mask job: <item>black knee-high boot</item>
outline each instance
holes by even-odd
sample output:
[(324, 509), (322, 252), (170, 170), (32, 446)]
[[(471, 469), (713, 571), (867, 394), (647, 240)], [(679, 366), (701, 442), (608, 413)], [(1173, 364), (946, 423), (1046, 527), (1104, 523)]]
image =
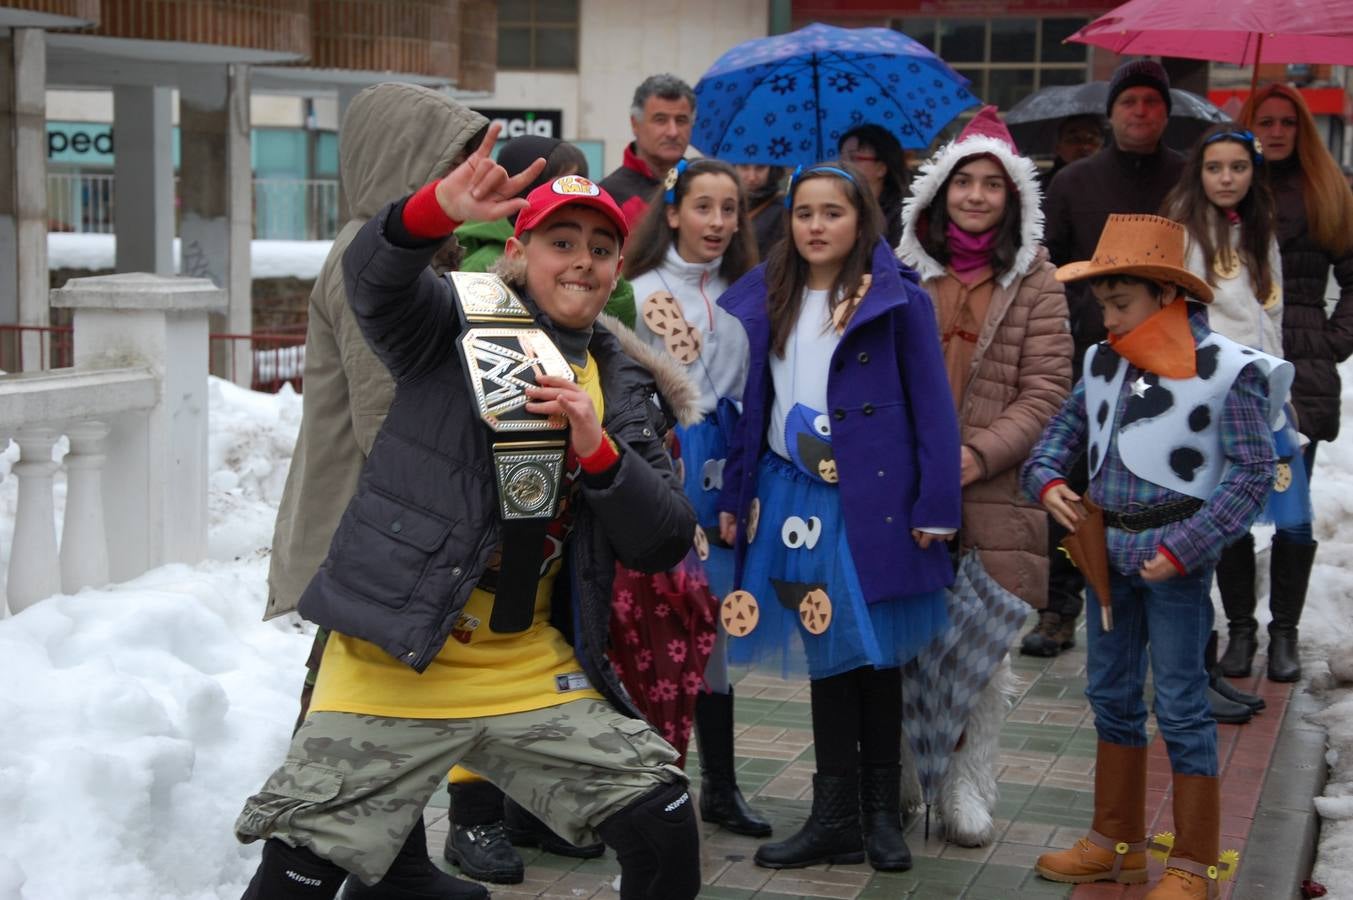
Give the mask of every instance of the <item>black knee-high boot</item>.
[(862, 670), (859, 677), (860, 689), (858, 693), (861, 721), (860, 819), (867, 858), (873, 868), (883, 871), (905, 871), (912, 867), (912, 855), (905, 841), (900, 811), (900, 764), (902, 695), (900, 668)]
[(736, 782), (733, 725), (733, 695), (731, 691), (727, 694), (703, 693), (697, 696), (695, 708), (695, 726), (699, 749), (701, 770), (700, 815), (704, 821), (718, 824), (732, 832), (757, 837), (769, 836), (772, 832), (771, 824), (747, 804)]
[(1228, 643), (1219, 663), (1221, 674), (1227, 677), (1245, 677), (1250, 674), (1253, 657), (1257, 648), (1257, 621), (1254, 615), (1257, 603), (1255, 582), (1256, 578), (1255, 548), (1253, 535), (1247, 534), (1238, 541), (1224, 549), (1219, 559), (1215, 572), (1217, 584), (1228, 622)]
[(828, 678), (814, 679), (810, 684), (815, 750), (818, 770), (813, 779), (813, 802), (809, 818), (798, 832), (784, 841), (763, 845), (755, 852), (754, 863), (769, 868), (795, 868), (824, 863), (849, 864), (863, 862), (865, 857), (860, 818), (859, 774), (860, 756), (859, 669)]
[(1270, 639), (1268, 657), (1267, 677), (1274, 682), (1295, 682), (1301, 677), (1301, 669), (1298, 648), (1298, 625), (1304, 606), (1312, 566), (1317, 547), (1317, 543), (1303, 544), (1274, 540), (1271, 553), (1270, 606), (1273, 618), (1269, 626)]
[(305, 848), (291, 847), (279, 839), (271, 838), (265, 842), (260, 865), (243, 895), (241, 900), (332, 900), (337, 894), (348, 874), (345, 870)]

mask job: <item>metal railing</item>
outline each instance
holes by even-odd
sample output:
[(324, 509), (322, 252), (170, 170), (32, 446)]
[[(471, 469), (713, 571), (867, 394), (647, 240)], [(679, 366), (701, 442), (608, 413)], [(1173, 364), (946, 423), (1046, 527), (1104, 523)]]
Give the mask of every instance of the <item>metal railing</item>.
[[(336, 179), (301, 179), (259, 178), (253, 180), (253, 237), (259, 239), (305, 240), (332, 240), (336, 235), (340, 224), (338, 213), (338, 183)], [(113, 234), (116, 196), (115, 176), (110, 173), (56, 173), (47, 174), (49, 231), (97, 234)]]
[[(275, 332), (243, 334), (213, 333), (208, 337), (213, 345), (233, 345), (247, 340), (252, 353), (251, 390), (274, 393), (288, 382), (299, 394), (303, 385), (305, 346), (305, 330), (301, 327), (294, 331), (279, 329)], [(0, 324), (0, 372), (17, 372), (66, 368), (73, 364), (73, 326), (43, 326)], [(24, 335), (37, 336), (38, 363), (36, 367), (25, 368), (24, 349)], [(234, 380), (234, 353), (228, 353), (232, 371), (215, 373)]]

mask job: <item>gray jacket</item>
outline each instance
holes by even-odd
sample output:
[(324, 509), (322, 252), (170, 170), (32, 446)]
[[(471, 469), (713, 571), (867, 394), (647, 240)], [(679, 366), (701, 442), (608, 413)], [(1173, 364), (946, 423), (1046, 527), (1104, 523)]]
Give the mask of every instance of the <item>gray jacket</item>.
[(308, 310), (302, 420), (274, 531), (266, 619), (291, 611), (327, 553), (337, 523), (355, 489), (360, 469), (394, 396), (394, 380), (361, 335), (347, 302), (340, 259), (360, 227), (383, 207), (449, 171), (451, 163), (488, 120), (438, 92), (416, 85), (384, 82), (361, 91), (351, 102), (344, 118), (340, 138), (340, 176), (351, 218), (338, 233), (311, 293)]
[[(328, 556), (300, 599), (300, 614), (322, 626), (372, 642), (420, 672), (439, 652), (501, 538), (488, 431), (478, 419), (455, 345), (460, 328), (446, 281), (427, 267), (435, 247), (399, 247), (386, 238), (386, 211), (366, 223), (344, 255), (344, 274), (357, 322), (376, 353), (396, 378), (396, 398), (373, 444), (356, 491), (336, 531)], [(615, 562), (643, 571), (656, 572), (673, 567), (690, 551), (696, 516), (671, 469), (663, 443), (667, 417), (654, 399), (657, 386), (651, 373), (624, 353), (617, 338), (599, 324), (588, 347), (598, 365), (605, 402), (603, 425), (621, 448), (621, 461), (612, 473), (580, 477), (564, 568), (556, 581), (552, 621), (569, 638), (589, 680), (619, 708), (637, 716), (605, 656)]]

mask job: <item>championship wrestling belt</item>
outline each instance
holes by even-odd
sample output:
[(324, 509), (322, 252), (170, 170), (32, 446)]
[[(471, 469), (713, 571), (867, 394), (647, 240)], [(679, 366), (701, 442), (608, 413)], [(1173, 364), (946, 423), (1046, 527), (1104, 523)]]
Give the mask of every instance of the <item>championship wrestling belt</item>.
[(455, 272), (448, 274), (464, 330), (457, 346), (480, 419), (489, 427), (502, 530), (501, 560), (489, 626), (498, 634), (525, 631), (532, 623), (546, 529), (557, 512), (567, 445), (567, 421), (561, 417), (547, 417), (526, 412), (526, 388), (536, 385), (538, 376), (544, 374), (575, 380), (571, 366), (514, 291), (495, 274)]

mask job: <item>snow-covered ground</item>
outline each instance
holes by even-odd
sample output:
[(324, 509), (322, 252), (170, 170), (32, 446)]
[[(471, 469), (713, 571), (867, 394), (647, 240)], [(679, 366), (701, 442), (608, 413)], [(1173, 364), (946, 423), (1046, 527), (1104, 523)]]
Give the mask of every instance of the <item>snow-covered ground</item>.
[[(281, 758), (292, 725), (310, 637), (294, 619), (260, 623), (273, 521), (301, 412), (296, 394), (259, 395), (215, 379), (211, 383), (210, 494), (210, 559), (195, 566), (169, 565), (120, 586), (53, 597), (0, 622), (0, 805), (5, 823), (0, 848), (0, 900), (171, 900), (239, 897), (256, 863), (259, 846), (241, 847), (230, 836), (239, 808)], [(1315, 877), (1330, 888), (1329, 898), (1353, 898), (1353, 437), (1340, 444), (1321, 445), (1315, 482), (1320, 550), (1302, 628), (1304, 663), (1324, 708), (1318, 718), (1330, 733), (1331, 783), (1317, 805), (1325, 820)], [(0, 456), (0, 575), (6, 564), (16, 501), (15, 479), (6, 477), (16, 455), (12, 447)], [(1345, 365), (1344, 421), (1353, 429), (1353, 364)], [(65, 482), (57, 476), (58, 516)]]
[[(251, 273), (253, 278), (287, 277), (316, 278), (331, 246), (331, 241), (252, 240), (251, 245)], [(48, 234), (48, 265), (50, 269), (65, 268), (99, 270), (115, 268), (115, 235), (62, 233), (52, 232)], [(179, 238), (173, 240), (173, 258), (176, 271), (181, 265)]]

